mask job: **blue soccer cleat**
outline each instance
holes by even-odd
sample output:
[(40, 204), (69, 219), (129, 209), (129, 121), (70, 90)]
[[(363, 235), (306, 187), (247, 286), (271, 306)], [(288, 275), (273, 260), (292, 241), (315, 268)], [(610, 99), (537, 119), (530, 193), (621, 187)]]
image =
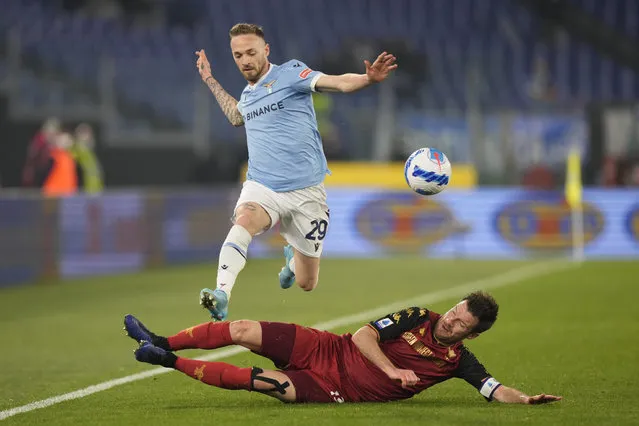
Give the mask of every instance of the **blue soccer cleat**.
[(170, 352), (165, 351), (165, 350), (154, 345), (147, 341), (142, 341), (139, 348), (134, 351), (134, 354), (137, 361), (151, 364), (156, 365), (165, 365)]
[(124, 317), (124, 328), (127, 335), (133, 339), (138, 342), (146, 341), (151, 342), (156, 335), (147, 329), (137, 318), (129, 314)]
[(294, 253), (293, 249), (290, 245), (286, 245), (283, 250), (285, 257), (285, 265), (279, 274), (280, 285), (282, 289), (288, 289), (294, 284), (295, 280), (295, 275), (289, 267), (289, 262), (293, 257)]
[(215, 320), (224, 321), (228, 314), (228, 297), (226, 293), (220, 289), (212, 290), (206, 288), (201, 290), (200, 295), (200, 304), (210, 311), (211, 317)]

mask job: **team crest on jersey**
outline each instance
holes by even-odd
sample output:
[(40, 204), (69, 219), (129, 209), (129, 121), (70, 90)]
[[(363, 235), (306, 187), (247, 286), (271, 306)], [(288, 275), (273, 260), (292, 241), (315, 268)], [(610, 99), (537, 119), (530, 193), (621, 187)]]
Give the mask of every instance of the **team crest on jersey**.
[(276, 82), (278, 80), (273, 80), (269, 82), (263, 84), (263, 88), (264, 86), (266, 88), (268, 93), (271, 94), (272, 92), (272, 87)]

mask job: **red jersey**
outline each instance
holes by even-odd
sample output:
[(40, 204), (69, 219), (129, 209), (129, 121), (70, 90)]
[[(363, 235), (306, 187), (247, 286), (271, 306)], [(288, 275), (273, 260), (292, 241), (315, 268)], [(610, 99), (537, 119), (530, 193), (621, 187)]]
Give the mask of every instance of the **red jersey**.
[(468, 349), (460, 342), (448, 346), (438, 343), (433, 336), (433, 329), (440, 315), (418, 307), (412, 307), (386, 316), (367, 324), (379, 333), (381, 350), (397, 368), (413, 370), (420, 380), (415, 387), (404, 389), (399, 382), (391, 380), (387, 375), (365, 358), (353, 342), (350, 334), (343, 335), (341, 349), (336, 353), (342, 391), (346, 401), (356, 402), (363, 401), (388, 401), (408, 398), (432, 386), (454, 377), (462, 378), (475, 387), (486, 399), (491, 400), (494, 392), (500, 385), (496, 382)]

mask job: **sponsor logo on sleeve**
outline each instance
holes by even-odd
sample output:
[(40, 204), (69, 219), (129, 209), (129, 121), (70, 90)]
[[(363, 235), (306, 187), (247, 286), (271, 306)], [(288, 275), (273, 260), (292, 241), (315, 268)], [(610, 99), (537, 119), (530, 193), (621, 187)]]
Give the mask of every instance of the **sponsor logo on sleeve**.
[(384, 318), (380, 320), (379, 320), (375, 323), (378, 328), (378, 329), (382, 329), (393, 324), (393, 321), (389, 318)]

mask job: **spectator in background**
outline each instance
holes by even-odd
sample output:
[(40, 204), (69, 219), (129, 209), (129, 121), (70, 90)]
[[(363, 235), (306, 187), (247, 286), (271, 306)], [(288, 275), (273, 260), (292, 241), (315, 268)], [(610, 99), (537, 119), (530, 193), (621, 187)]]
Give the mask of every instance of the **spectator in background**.
[(613, 187), (618, 185), (618, 168), (617, 159), (611, 156), (607, 156), (604, 160), (601, 174), (600, 179), (600, 185), (607, 187)]
[(639, 186), (639, 156), (634, 156), (631, 154), (626, 154), (622, 156), (608, 156), (605, 158), (599, 180), (600, 185), (607, 187), (635, 187)]
[(54, 118), (48, 118), (43, 124), (39, 132), (36, 133), (29, 144), (27, 157), (23, 171), (22, 181), (24, 187), (34, 187), (38, 186), (38, 176), (46, 175), (50, 155), (49, 150), (54, 137), (60, 132), (60, 123), (58, 119)]
[(630, 154), (626, 154), (623, 158), (619, 160), (618, 165), (619, 165), (618, 172), (618, 186), (627, 187), (639, 186), (639, 158), (634, 156)]
[(78, 189), (78, 179), (77, 175), (76, 164), (70, 151), (73, 144), (73, 138), (68, 132), (60, 132), (54, 137), (49, 150), (50, 155), (46, 170), (42, 177), (42, 191), (45, 196), (66, 196), (75, 194)]
[(95, 145), (94, 133), (92, 127), (85, 123), (78, 125), (75, 131), (75, 140), (71, 152), (77, 164), (78, 170), (78, 186), (87, 193), (95, 194), (101, 192), (104, 186), (102, 168), (94, 151)]

